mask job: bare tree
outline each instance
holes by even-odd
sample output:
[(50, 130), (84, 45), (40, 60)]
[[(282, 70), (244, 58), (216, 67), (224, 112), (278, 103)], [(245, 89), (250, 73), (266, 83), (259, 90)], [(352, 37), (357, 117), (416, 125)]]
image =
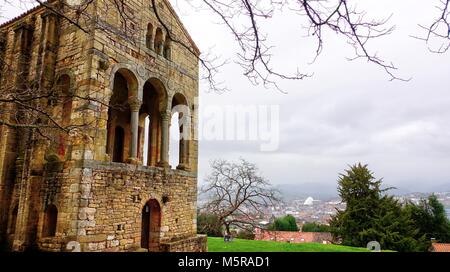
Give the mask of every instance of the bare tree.
[(434, 53), (444, 53), (448, 51), (450, 47), (450, 0), (439, 0), (440, 3), (436, 7), (438, 15), (429, 26), (419, 25), (421, 29), (425, 30), (426, 34), (422, 37), (414, 36), (417, 38), (423, 40), (428, 44), (434, 39), (439, 39), (441, 44), (439, 45), (437, 49), (433, 49), (429, 44), (429, 50)]
[(274, 205), (279, 201), (278, 193), (265, 178), (260, 175), (256, 166), (242, 158), (239, 162), (231, 162), (224, 160), (216, 160), (211, 163), (212, 171), (205, 181), (205, 185), (201, 188), (201, 193), (209, 200), (201, 207), (200, 211), (214, 215), (217, 219), (212, 223), (219, 224), (211, 229), (218, 229), (224, 225), (226, 233), (229, 236), (231, 227), (237, 227), (243, 229), (249, 230), (258, 225), (258, 218), (269, 206)]

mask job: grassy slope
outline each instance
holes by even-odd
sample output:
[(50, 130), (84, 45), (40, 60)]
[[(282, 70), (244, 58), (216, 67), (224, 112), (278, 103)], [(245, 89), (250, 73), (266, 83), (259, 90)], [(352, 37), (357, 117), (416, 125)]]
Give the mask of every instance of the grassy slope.
[(261, 241), (234, 239), (233, 242), (225, 243), (222, 238), (215, 238), (208, 237), (208, 251), (211, 252), (369, 252), (369, 250), (365, 248), (358, 248), (345, 246), (333, 245), (326, 245), (318, 243), (308, 243), (292, 244), (284, 242)]

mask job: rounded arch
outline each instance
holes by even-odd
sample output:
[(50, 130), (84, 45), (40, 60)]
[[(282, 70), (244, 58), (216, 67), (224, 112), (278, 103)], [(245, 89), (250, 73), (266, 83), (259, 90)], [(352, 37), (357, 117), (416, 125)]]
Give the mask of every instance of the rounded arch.
[(114, 74), (113, 84), (117, 74), (119, 74), (126, 80), (127, 84), (128, 93), (128, 97), (138, 97), (138, 95), (139, 83), (138, 78), (130, 69), (126, 68), (119, 68)]
[(161, 207), (159, 203), (156, 199), (150, 199), (142, 206), (141, 233), (141, 247), (149, 250), (147, 251), (159, 251), (160, 240), (161, 232)]
[[(142, 133), (139, 136), (139, 141), (140, 143), (138, 153), (141, 160), (146, 166), (155, 166), (159, 161), (161, 154), (163, 133), (162, 132), (162, 121), (161, 112), (165, 112), (167, 110), (168, 98), (167, 90), (163, 82), (159, 79), (155, 77), (151, 77), (145, 82), (142, 93), (142, 105), (140, 111), (140, 115), (149, 118), (147, 123), (144, 118), (140, 120), (140, 125)], [(146, 159), (143, 158), (145, 153)], [(143, 148), (147, 148), (144, 152)], [(143, 134), (146, 134), (145, 138)]]
[(189, 107), (189, 104), (187, 99), (185, 95), (179, 92), (176, 92), (172, 97), (172, 108), (173, 108), (178, 105), (184, 105)]
[(75, 76), (71, 70), (67, 69), (64, 70), (62, 70), (56, 75), (53, 87), (54, 88), (60, 89), (61, 85), (60, 82), (64, 82), (68, 85), (63, 86), (67, 88), (69, 94), (74, 94), (75, 92)]
[[(132, 97), (131, 96), (135, 95), (139, 98), (139, 91), (140, 87), (142, 84), (139, 77), (137, 76), (138, 74), (136, 70), (136, 65), (124, 63), (117, 63), (112, 67), (110, 75), (109, 84), (109, 89), (110, 89), (112, 93), (114, 89), (114, 83), (116, 75), (119, 74), (127, 80), (128, 88), (131, 91), (129, 96)], [(112, 95), (113, 94), (108, 98), (110, 99)], [(106, 102), (109, 103), (109, 101)]]
[(130, 101), (139, 96), (139, 88), (140, 84), (139, 77), (135, 74), (132, 66), (125, 64), (117, 64), (112, 68), (111, 83), (110, 81), (111, 94), (108, 103), (108, 115), (106, 131), (107, 131), (106, 144), (106, 152), (109, 156), (109, 159), (115, 162), (123, 163), (128, 159), (131, 148), (132, 135), (131, 132), (131, 116)]
[(146, 89), (146, 85), (147, 87), (151, 86), (158, 95), (159, 96), (158, 111), (163, 111), (167, 110), (168, 102), (168, 91), (165, 84), (164, 84), (162, 80), (155, 76), (151, 76), (145, 83), (143, 92), (145, 93)]
[(162, 195), (158, 194), (160, 193), (148, 193), (140, 195), (140, 200), (138, 205), (142, 208), (143, 207), (150, 201), (152, 200), (157, 202), (161, 209), (162, 209), (162, 206), (159, 204), (164, 202), (162, 202)]

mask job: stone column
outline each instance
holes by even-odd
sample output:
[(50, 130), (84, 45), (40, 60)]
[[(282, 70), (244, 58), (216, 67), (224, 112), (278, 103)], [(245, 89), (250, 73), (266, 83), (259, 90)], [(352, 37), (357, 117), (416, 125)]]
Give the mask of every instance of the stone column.
[(137, 149), (138, 145), (138, 136), (139, 116), (139, 112), (142, 102), (136, 98), (133, 99), (129, 101), (129, 102), (131, 113), (131, 144), (129, 158), (130, 163), (137, 162), (138, 158), (137, 159), (138, 151)]
[[(180, 132), (179, 153), (179, 164), (176, 169), (188, 171), (190, 170), (189, 165), (189, 152), (190, 136), (189, 132), (190, 128), (188, 122), (187, 124), (185, 120), (180, 128)], [(189, 121), (189, 118), (184, 119)]]
[(157, 164), (162, 167), (169, 167), (168, 157), (169, 149), (169, 124), (171, 116), (170, 112), (161, 112), (161, 133), (162, 137), (161, 142), (161, 151), (160, 153), (161, 155), (160, 162)]

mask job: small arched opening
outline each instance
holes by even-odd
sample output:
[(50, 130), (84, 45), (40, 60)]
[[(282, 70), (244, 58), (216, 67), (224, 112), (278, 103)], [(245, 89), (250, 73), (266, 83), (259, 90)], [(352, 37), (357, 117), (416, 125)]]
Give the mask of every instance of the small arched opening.
[(153, 251), (159, 251), (160, 239), (161, 217), (161, 209), (159, 204), (157, 200), (151, 198), (144, 206), (142, 210), (141, 233), (141, 247), (147, 249), (152, 252)]
[(162, 30), (159, 28), (156, 29), (154, 44), (154, 48), (157, 54), (162, 54), (164, 39)]
[(62, 127), (66, 127), (70, 125), (71, 116), (72, 112), (73, 96), (70, 90), (70, 87), (71, 83), (70, 78), (67, 74), (63, 74), (58, 78), (57, 83), (56, 81), (58, 91), (60, 98), (60, 102), (62, 106), (62, 114), (61, 112), (62, 120)]
[(45, 211), (43, 228), (42, 235), (44, 237), (54, 237), (56, 234), (57, 223), (58, 211), (55, 205), (51, 204), (49, 205), (48, 205)]
[(171, 58), (171, 44), (169, 38), (167, 37), (165, 41), (163, 51), (163, 55), (166, 59), (170, 60)]

